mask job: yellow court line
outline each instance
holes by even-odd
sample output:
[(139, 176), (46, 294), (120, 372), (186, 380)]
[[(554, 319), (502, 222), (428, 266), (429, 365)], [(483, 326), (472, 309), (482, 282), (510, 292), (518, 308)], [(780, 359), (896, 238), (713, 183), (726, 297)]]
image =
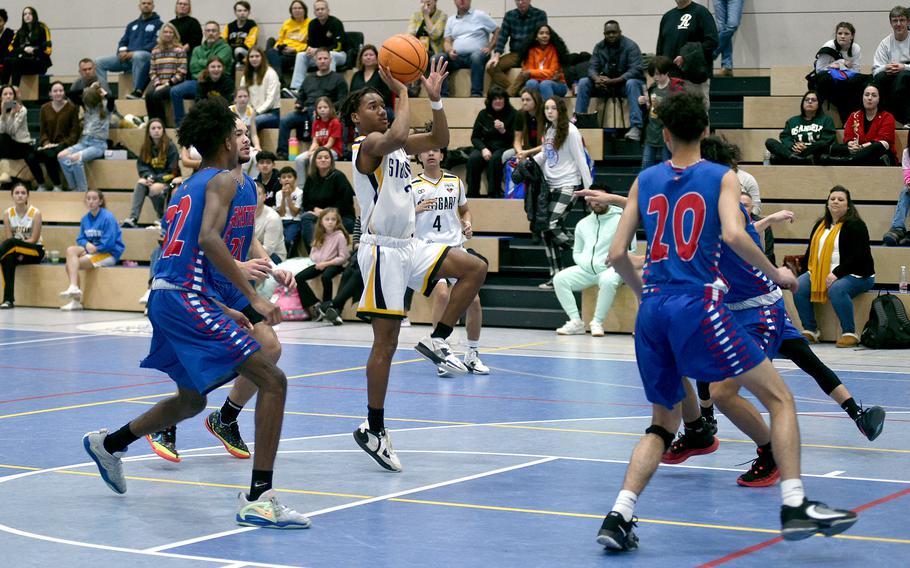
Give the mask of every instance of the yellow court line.
[(31, 467), (11, 465), (5, 464), (0, 464), (0, 469), (10, 469), (30, 471), (41, 471), (42, 468)]
[(156, 398), (156, 397), (167, 396), (174, 393), (168, 393), (164, 394), (160, 394), (126, 398), (104, 401), (50, 408), (16, 413), (12, 414), (0, 415), (0, 419), (4, 419), (39, 414), (59, 411), (76, 409), (127, 402), (131, 402), (143, 399)]

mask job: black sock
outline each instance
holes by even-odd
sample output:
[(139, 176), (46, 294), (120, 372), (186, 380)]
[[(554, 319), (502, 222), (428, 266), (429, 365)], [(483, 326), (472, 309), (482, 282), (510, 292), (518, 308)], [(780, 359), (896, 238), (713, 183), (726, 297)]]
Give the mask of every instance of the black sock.
[(841, 406), (848, 414), (852, 419), (856, 420), (860, 413), (860, 407), (856, 404), (855, 399), (851, 397), (844, 402)]
[(258, 470), (254, 469), (252, 472), (252, 476), (250, 490), (248, 497), (248, 501), (255, 501), (264, 493), (272, 488), (273, 471)]
[(684, 424), (685, 430), (690, 431), (696, 433), (702, 433), (704, 430), (704, 418), (700, 417), (694, 421), (685, 423)]
[(432, 338), (437, 338), (446, 339), (450, 336), (453, 331), (452, 327), (447, 325), (440, 322), (436, 326), (431, 335)]
[(701, 407), (701, 413), (703, 418), (708, 419), (712, 419), (714, 416), (714, 406), (713, 404), (707, 407)]
[(384, 429), (384, 409), (382, 408), (376, 409), (368, 406), (368, 422), (370, 430), (376, 433), (382, 432)]
[(107, 435), (104, 440), (103, 445), (106, 451), (112, 454), (116, 452), (120, 452), (125, 451), (128, 446), (133, 442), (139, 439), (139, 436), (134, 435), (129, 428), (129, 424), (127, 424), (115, 432)]
[(243, 406), (235, 403), (228, 396), (226, 399), (220, 411), (220, 415), (221, 423), (226, 425), (236, 421)]
[(771, 455), (772, 453), (771, 443), (770, 442), (757, 448), (761, 451), (763, 455)]

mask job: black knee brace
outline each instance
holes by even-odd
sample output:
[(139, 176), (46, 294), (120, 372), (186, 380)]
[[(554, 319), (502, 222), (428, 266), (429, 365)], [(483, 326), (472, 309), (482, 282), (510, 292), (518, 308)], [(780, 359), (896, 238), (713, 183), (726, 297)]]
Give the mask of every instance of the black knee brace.
[(701, 401), (707, 401), (712, 399), (710, 394), (709, 383), (700, 381), (696, 381), (696, 384), (698, 396)]
[(669, 449), (672, 443), (674, 438), (673, 434), (662, 427), (658, 425), (652, 425), (646, 429), (645, 434), (653, 434), (658, 436), (664, 441), (665, 451)]

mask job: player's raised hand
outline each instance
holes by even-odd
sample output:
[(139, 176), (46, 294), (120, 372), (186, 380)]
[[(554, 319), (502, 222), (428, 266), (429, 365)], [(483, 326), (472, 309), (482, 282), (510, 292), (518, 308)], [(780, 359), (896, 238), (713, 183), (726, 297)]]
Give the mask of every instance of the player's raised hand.
[(407, 92), (407, 87), (400, 81), (394, 77), (388, 67), (380, 65), (379, 68), (379, 73), (381, 78), (387, 85), (393, 93), (400, 95)]
[(277, 306), (257, 295), (253, 299), (251, 302), (252, 307), (265, 318), (265, 322), (269, 325), (276, 325), (282, 321), (281, 311)]
[(447, 61), (441, 58), (435, 58), (430, 60), (430, 72), (428, 77), (419, 77), (427, 93), (428, 98), (432, 101), (439, 101), (441, 98), (441, 90), (443, 82), (448, 75), (447, 68)]

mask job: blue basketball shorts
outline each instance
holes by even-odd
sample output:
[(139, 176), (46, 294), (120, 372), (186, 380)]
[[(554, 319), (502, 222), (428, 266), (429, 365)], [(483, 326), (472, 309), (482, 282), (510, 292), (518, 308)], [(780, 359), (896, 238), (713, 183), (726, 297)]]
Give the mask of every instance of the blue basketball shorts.
[[(784, 338), (784, 334), (788, 320), (783, 298), (771, 305), (731, 311), (740, 327), (747, 332), (752, 339), (763, 351), (769, 359), (773, 359), (776, 355)], [(796, 335), (802, 337), (797, 330)]]
[(243, 313), (248, 319), (253, 326), (261, 322), (266, 318), (253, 309), (249, 301), (238, 288), (231, 283), (218, 279), (213, 279), (213, 283), (212, 290), (214, 298), (226, 306)]

